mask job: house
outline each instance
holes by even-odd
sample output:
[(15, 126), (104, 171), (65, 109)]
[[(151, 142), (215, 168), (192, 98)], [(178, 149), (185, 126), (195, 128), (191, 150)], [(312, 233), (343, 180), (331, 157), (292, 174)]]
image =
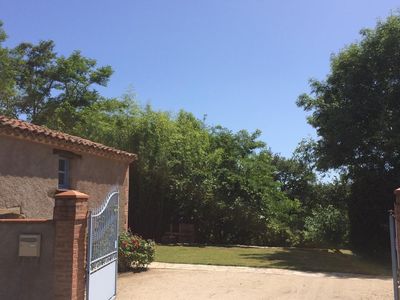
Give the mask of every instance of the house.
[(74, 189), (89, 195), (88, 205), (90, 209), (97, 207), (103, 202), (107, 194), (114, 188), (118, 188), (120, 192), (120, 228), (126, 230), (128, 223), (129, 164), (135, 160), (137, 155), (116, 149), (75, 136), (52, 130), (23, 121), (0, 116), (0, 218), (9, 215), (21, 216), (25, 218), (52, 218), (54, 203), (54, 195), (60, 191)]

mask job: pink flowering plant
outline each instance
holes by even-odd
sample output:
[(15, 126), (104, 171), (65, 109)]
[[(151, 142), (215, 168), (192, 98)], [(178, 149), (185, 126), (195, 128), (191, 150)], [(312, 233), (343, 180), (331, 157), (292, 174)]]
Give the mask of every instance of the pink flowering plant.
[(154, 241), (150, 240), (146, 240), (139, 236), (133, 234), (129, 231), (120, 234), (119, 238), (118, 253), (118, 265), (119, 271), (124, 272), (130, 270), (137, 270), (144, 269), (154, 260), (155, 250), (155, 245)]

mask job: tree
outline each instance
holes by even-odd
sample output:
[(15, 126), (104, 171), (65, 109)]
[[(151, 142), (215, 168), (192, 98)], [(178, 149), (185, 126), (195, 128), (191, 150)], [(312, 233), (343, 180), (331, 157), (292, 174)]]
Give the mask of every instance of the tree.
[(388, 248), (387, 211), (392, 208), (392, 191), (400, 185), (400, 44), (400, 15), (391, 15), (387, 20), (378, 22), (375, 29), (365, 29), (360, 32), (362, 37), (361, 41), (348, 46), (331, 58), (331, 72), (324, 81), (311, 80), (311, 95), (302, 94), (297, 103), (307, 111), (313, 112), (308, 119), (309, 123), (316, 128), (319, 138), (315, 147), (319, 168), (325, 170), (331, 168), (342, 169), (352, 183), (349, 201), (349, 214), (351, 226), (350, 239), (355, 249), (378, 254), (382, 248)]
[(297, 200), (290, 200), (279, 188), (279, 184), (274, 178), (275, 168), (272, 163), (272, 156), (264, 143), (258, 140), (261, 132), (257, 131), (250, 133), (244, 130), (234, 133), (220, 126), (211, 128), (211, 150), (214, 154), (214, 162), (212, 166), (213, 177), (215, 183), (211, 202), (207, 208), (203, 210), (204, 215), (203, 220), (209, 226), (204, 233), (208, 240), (218, 243), (237, 243), (279, 245), (292, 245), (298, 242), (296, 228), (297, 220), (300, 204)]
[(315, 198), (314, 190), (313, 189), (317, 182), (316, 176), (311, 168), (307, 165), (295, 158), (285, 158), (275, 153), (272, 162), (276, 169), (274, 179), (281, 183), (281, 190), (287, 194), (289, 198), (300, 200), (304, 207), (312, 207), (319, 200)]
[(154, 111), (150, 106), (140, 107), (131, 95), (127, 95), (121, 99), (101, 99), (77, 112), (79, 122), (69, 129), (69, 133), (75, 134), (138, 154), (138, 160), (131, 170), (131, 181), (130, 224), (134, 230), (144, 236), (160, 240), (164, 232), (169, 230), (169, 224), (177, 222), (188, 222), (195, 225), (198, 241), (212, 243), (236, 243), (259, 244), (290, 245), (299, 240), (298, 228), (296, 227), (300, 202), (290, 199), (279, 189), (279, 184), (274, 178), (275, 169), (271, 162), (272, 158), (264, 143), (258, 140), (260, 132), (249, 133), (245, 130), (234, 133), (222, 127), (209, 127), (202, 121), (185, 111), (181, 111), (175, 115), (160, 111)]
[(333, 247), (338, 249), (346, 243), (348, 228), (347, 215), (332, 205), (330, 204), (326, 206), (319, 205), (311, 211), (311, 215), (305, 218), (305, 239), (307, 244), (319, 247)]
[(3, 24), (0, 20), (0, 114), (6, 115), (12, 117), (16, 117), (15, 100), (14, 96), (16, 91), (15, 84), (15, 69), (14, 62), (11, 56), (8, 48), (3, 47), (2, 43), (6, 40), (7, 36), (3, 28)]
[[(41, 41), (36, 45), (29, 43), (22, 43), (8, 51), (8, 58), (12, 65), (13, 73), (9, 76), (15, 84), (18, 93), (14, 95), (10, 93), (0, 99), (2, 107), (10, 107), (7, 103), (13, 102), (13, 107), (7, 109), (17, 114), (24, 114), (34, 124), (49, 124), (55, 126), (55, 123), (59, 123), (57, 128), (62, 129), (72, 126), (74, 121), (73, 115), (75, 111), (92, 104), (99, 99), (99, 93), (91, 86), (96, 85), (105, 86), (113, 72), (110, 66), (96, 67), (96, 61), (82, 56), (79, 51), (75, 51), (69, 57), (58, 56), (54, 49), (54, 41)], [(58, 109), (57, 120), (54, 114)]]

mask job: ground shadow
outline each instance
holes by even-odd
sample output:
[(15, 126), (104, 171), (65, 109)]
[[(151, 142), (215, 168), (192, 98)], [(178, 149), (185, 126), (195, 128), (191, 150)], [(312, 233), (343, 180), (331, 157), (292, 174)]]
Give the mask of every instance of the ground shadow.
[(331, 251), (327, 249), (313, 249), (291, 248), (281, 248), (281, 250), (274, 249), (273, 251), (267, 249), (262, 253), (246, 253), (240, 254), (241, 258), (258, 261), (257, 262), (261, 267), (280, 268), (295, 270), (318, 272), (342, 273), (363, 274), (373, 276), (386, 276), (384, 277), (391, 276), (390, 265), (376, 262), (351, 254), (335, 251)]
[(210, 247), (229, 248), (263, 248), (258, 246), (242, 245), (238, 245), (232, 244), (234, 245), (220, 244), (210, 244), (190, 243), (165, 243), (157, 242), (158, 245), (163, 246), (181, 246), (190, 247), (203, 248)]

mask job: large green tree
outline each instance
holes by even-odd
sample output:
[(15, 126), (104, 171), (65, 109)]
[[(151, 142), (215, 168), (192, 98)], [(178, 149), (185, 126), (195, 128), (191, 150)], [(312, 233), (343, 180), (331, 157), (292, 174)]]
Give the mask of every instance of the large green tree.
[(13, 117), (16, 117), (17, 113), (16, 111), (15, 98), (16, 91), (15, 82), (16, 78), (14, 61), (11, 56), (9, 49), (3, 46), (3, 42), (6, 40), (7, 36), (3, 28), (3, 24), (0, 20), (0, 113), (6, 115)]
[(261, 132), (248, 133), (244, 130), (234, 133), (221, 126), (211, 128), (211, 150), (214, 155), (214, 162), (211, 169), (215, 183), (211, 205), (202, 212), (206, 215), (202, 218), (210, 228), (205, 236), (210, 240), (216, 242), (263, 244), (276, 245), (286, 245), (298, 242), (298, 236), (296, 226), (300, 204), (296, 199), (291, 200), (284, 193), (280, 191), (279, 184), (274, 178), (275, 168), (272, 163), (272, 156), (264, 143), (258, 140)]
[(301, 95), (298, 100), (298, 105), (312, 112), (308, 119), (309, 123), (316, 128), (319, 138), (315, 147), (319, 168), (326, 170), (330, 168), (340, 169), (351, 181), (351, 192), (349, 203), (349, 213), (351, 225), (351, 239), (353, 246), (357, 249), (378, 254), (381, 249), (388, 247), (387, 212), (392, 206), (393, 200), (392, 191), (400, 185), (400, 17), (397, 13), (378, 23), (374, 29), (365, 29), (361, 31), (361, 40), (346, 47), (331, 58), (331, 71), (324, 81), (311, 80), (311, 95)]
[[(41, 41), (36, 45), (29, 43), (22, 43), (17, 46), (11, 51), (13, 58), (17, 63), (17, 69), (16, 84), (18, 89), (17, 102), (17, 108), (19, 112), (25, 114), (30, 121), (37, 124), (45, 124), (50, 122), (56, 109), (64, 109), (67, 115), (75, 110), (88, 106), (98, 100), (99, 95), (93, 85), (105, 86), (107, 83), (112, 73), (111, 67), (97, 67), (95, 60), (87, 58), (81, 55), (79, 51), (75, 51), (69, 57), (58, 56), (54, 49), (55, 46), (53, 41)], [(52, 123), (59, 122), (59, 126), (71, 126), (72, 116), (65, 118), (61, 118), (62, 114), (59, 114), (58, 120), (52, 120)]]
[(0, 113), (15, 117), (22, 115), (35, 124), (44, 124), (59, 129), (64, 129), (72, 126), (76, 121), (77, 111), (92, 104), (98, 100), (100, 96), (95, 87), (100, 86), (106, 86), (109, 79), (112, 74), (111, 66), (98, 67), (96, 61), (82, 56), (79, 51), (75, 51), (69, 56), (58, 55), (55, 51), (54, 41), (41, 41), (37, 44), (21, 43), (14, 48), (7, 48), (2, 45), (7, 36), (0, 21)]

